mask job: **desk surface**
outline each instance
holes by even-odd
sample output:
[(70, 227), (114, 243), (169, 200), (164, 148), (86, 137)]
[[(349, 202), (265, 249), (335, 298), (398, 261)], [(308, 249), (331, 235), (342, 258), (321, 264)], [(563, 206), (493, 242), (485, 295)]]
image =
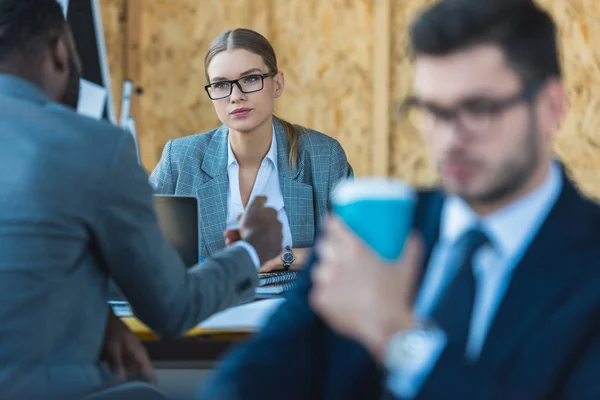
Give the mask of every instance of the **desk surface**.
[[(232, 307), (215, 314), (203, 321), (202, 327), (198, 326), (191, 329), (182, 336), (193, 337), (203, 335), (228, 339), (255, 333), (263, 323), (265, 319), (271, 315), (285, 300), (282, 296), (267, 299), (256, 299), (252, 302)], [(158, 336), (149, 328), (134, 316), (125, 316), (120, 318), (138, 338), (142, 340), (159, 340)]]
[(155, 362), (199, 362), (209, 365), (219, 360), (234, 346), (247, 340), (252, 336), (252, 332), (226, 332), (200, 328), (196, 327), (187, 332), (184, 336), (176, 339), (166, 340), (160, 340), (149, 328), (134, 317), (121, 318), (125, 323), (143, 342), (149, 353), (151, 359)]
[[(185, 333), (182, 337), (170, 340), (162, 340), (149, 328), (135, 317), (121, 317), (122, 320), (129, 328), (144, 344), (148, 350), (153, 361), (179, 362), (184, 361), (211, 363), (219, 360), (231, 347), (248, 339), (255, 333), (258, 328), (255, 320), (265, 308), (258, 304), (263, 304), (268, 308), (278, 307), (280, 301), (269, 303), (273, 306), (258, 300), (239, 307), (245, 307), (242, 316), (228, 314), (227, 318), (234, 318), (239, 317), (242, 324), (247, 324), (254, 327), (242, 328), (238, 326), (227, 329), (215, 327), (221, 324), (217, 323), (210, 323), (203, 325), (208, 327), (201, 327), (197, 326)], [(239, 313), (241, 309), (237, 307), (229, 309), (233, 312)], [(223, 326), (230, 326), (226, 322)], [(218, 318), (217, 313), (213, 318)], [(222, 313), (228, 313), (225, 309)], [(249, 320), (244, 318), (250, 316)]]
[[(197, 327), (194, 327), (183, 335), (185, 338), (191, 338), (201, 336), (228, 340), (232, 339), (245, 338), (249, 337), (254, 332), (250, 329), (241, 331), (239, 330), (233, 330), (229, 331), (221, 329), (217, 330)], [(135, 317), (125, 317), (121, 319), (140, 340), (147, 341), (156, 341), (160, 338), (149, 328)]]
[[(143, 343), (148, 351), (151, 360), (155, 363), (170, 363), (175, 364), (188, 363), (193, 366), (202, 365), (202, 368), (212, 368), (215, 363), (220, 361), (226, 354), (236, 346), (245, 342), (248, 338), (229, 339), (206, 337), (186, 337), (168, 341), (144, 341)], [(191, 368), (196, 370), (196, 367)]]

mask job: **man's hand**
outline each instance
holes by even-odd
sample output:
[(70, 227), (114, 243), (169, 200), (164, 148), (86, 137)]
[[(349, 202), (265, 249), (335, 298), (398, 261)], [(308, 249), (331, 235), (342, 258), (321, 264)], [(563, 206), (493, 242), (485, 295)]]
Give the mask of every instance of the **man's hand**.
[(239, 229), (227, 229), (224, 234), (226, 247), (230, 247), (232, 245), (236, 242), (242, 240), (241, 237)]
[[(240, 240), (242, 240), (240, 234), (239, 227), (237, 228), (233, 228), (233, 227), (227, 229), (224, 234), (225, 241), (226, 247), (229, 247), (236, 242)], [(238, 225), (241, 220), (243, 216), (243, 214), (239, 214), (237, 218)]]
[(143, 379), (153, 384), (156, 384), (156, 379), (149, 356), (145, 348), (140, 341), (119, 318), (115, 316), (111, 309), (109, 315), (105, 333), (105, 337), (102, 352), (101, 359), (107, 362), (118, 380), (124, 381), (132, 377)]
[(240, 226), (238, 230), (229, 231), (225, 232), (226, 244), (230, 245), (239, 240), (244, 240), (254, 247), (258, 255), (261, 265), (277, 256), (281, 252), (282, 234), (282, 225), (277, 217), (277, 210), (265, 207), (267, 199), (265, 196), (256, 196), (248, 206), (240, 221)]
[(410, 328), (415, 322), (411, 302), (415, 276), (420, 264), (421, 244), (414, 236), (407, 241), (402, 259), (394, 263), (388, 263), (376, 255), (363, 241), (350, 231), (344, 223), (336, 217), (329, 217), (325, 225), (324, 236), (317, 246), (319, 263), (312, 272), (313, 287), (310, 297), (311, 306), (332, 328), (364, 345), (376, 359), (382, 360), (387, 344), (394, 333)]

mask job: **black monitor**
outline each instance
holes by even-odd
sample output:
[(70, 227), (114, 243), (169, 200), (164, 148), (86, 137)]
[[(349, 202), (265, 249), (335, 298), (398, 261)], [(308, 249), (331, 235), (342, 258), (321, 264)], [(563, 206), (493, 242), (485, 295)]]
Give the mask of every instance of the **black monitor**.
[(193, 197), (166, 195), (154, 195), (154, 205), (157, 215), (160, 227), (166, 239), (175, 249), (179, 254), (186, 267), (192, 267), (200, 262), (199, 241), (198, 206), (197, 198)]
[[(187, 268), (193, 267), (201, 261), (199, 249), (198, 203), (196, 197), (189, 197), (166, 195), (154, 195), (154, 207), (156, 212), (160, 227), (165, 238), (174, 248)], [(111, 278), (109, 285), (109, 302), (122, 302), (126, 300)], [(170, 265), (165, 265), (164, 268), (170, 268)], [(125, 313), (130, 312), (125, 309)], [(142, 248), (138, 251), (144, 251)]]

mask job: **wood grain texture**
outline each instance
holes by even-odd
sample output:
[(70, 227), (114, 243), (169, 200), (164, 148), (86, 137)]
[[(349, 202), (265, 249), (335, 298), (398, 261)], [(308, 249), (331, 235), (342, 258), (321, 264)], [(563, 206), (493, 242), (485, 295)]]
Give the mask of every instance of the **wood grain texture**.
[(390, 102), (391, 92), (390, 88), (391, 56), (392, 47), (391, 43), (392, 33), (391, 24), (392, 4), (391, 0), (378, 0), (375, 4), (374, 17), (375, 21), (373, 34), (374, 40), (372, 75), (373, 75), (373, 108), (372, 123), (373, 129), (371, 142), (372, 159), (371, 174), (379, 176), (385, 176), (389, 174), (390, 164), (390, 139), (391, 113)]
[(434, 3), (433, 1), (395, 0), (393, 4), (392, 26), (391, 87), (390, 85), (392, 104), (390, 121), (391, 125), (390, 144), (391, 152), (390, 175), (400, 177), (418, 186), (430, 186), (437, 182), (437, 177), (427, 154), (419, 133), (414, 127), (399, 111), (400, 106), (403, 100), (412, 93), (413, 74), (411, 61), (409, 55), (409, 46), (408, 27), (413, 20), (426, 4)]
[(125, 16), (126, 0), (101, 0), (100, 5), (103, 26), (105, 33), (105, 37), (109, 67), (111, 76), (111, 82), (113, 94), (115, 101), (115, 111), (119, 116), (120, 101), (125, 71), (124, 67), (125, 57), (125, 50), (126, 32), (127, 26)]
[(336, 138), (341, 142), (356, 173), (360, 175), (369, 174), (371, 170), (371, 151), (373, 92), (372, 69), (373, 35), (373, 3), (369, 0), (295, 0), (291, 1), (273, 1), (274, 9), (272, 18), (271, 39), (277, 53), (281, 70), (286, 74), (286, 91), (275, 106), (278, 114), (291, 122), (300, 124), (325, 133)]
[[(140, 145), (144, 164), (150, 171), (157, 162), (165, 142), (169, 139), (209, 130), (219, 125), (211, 103), (203, 91), (204, 79), (203, 57), (210, 43), (223, 30), (238, 27), (251, 27), (266, 35), (276, 49), (280, 66), (286, 77), (286, 90), (275, 106), (279, 115), (293, 122), (319, 130), (340, 140), (357, 174), (366, 175), (373, 173), (374, 142), (374, 86), (375, 0), (144, 0), (142, 14), (141, 53), (141, 83), (147, 92), (141, 98), (145, 131)], [(555, 151), (585, 192), (600, 197), (600, 100), (596, 94), (600, 88), (600, 48), (594, 45), (594, 38), (600, 37), (600, 2), (592, 0), (538, 0), (557, 20), (560, 30), (561, 53), (571, 106), (569, 115), (556, 141)], [(395, 107), (411, 91), (412, 67), (407, 52), (407, 28), (413, 17), (429, 0), (391, 0), (391, 28), (390, 87), (391, 110), (389, 143), (390, 155), (389, 174), (401, 177), (419, 185), (432, 185), (438, 180), (418, 134)], [(124, 28), (119, 22), (120, 9), (126, 0), (101, 0), (115, 95), (119, 96), (122, 75)]]
[(598, 1), (591, 0), (540, 0), (539, 2), (555, 17), (558, 23), (564, 75), (570, 103), (570, 112), (556, 140), (555, 151), (568, 168), (572, 177), (577, 181), (584, 192), (600, 199), (600, 98), (598, 94), (600, 87), (600, 48), (597, 44), (600, 37), (600, 5)]
[[(141, 78), (141, 72), (142, 68), (141, 61), (142, 12), (143, 0), (127, 0), (126, 20), (127, 26), (125, 49), (125, 77), (133, 82), (134, 87), (140, 86)], [(137, 95), (134, 89), (131, 99), (130, 114), (136, 121), (136, 130), (139, 141), (144, 141), (144, 137), (147, 133), (144, 128), (144, 122), (143, 113), (141, 105), (141, 97)]]

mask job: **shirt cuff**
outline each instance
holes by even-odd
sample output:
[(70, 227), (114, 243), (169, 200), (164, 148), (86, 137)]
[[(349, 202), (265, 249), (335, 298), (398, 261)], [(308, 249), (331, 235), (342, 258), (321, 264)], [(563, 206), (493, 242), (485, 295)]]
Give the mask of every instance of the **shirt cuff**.
[(245, 249), (247, 251), (251, 258), (256, 269), (257, 271), (260, 267), (260, 260), (256, 251), (252, 245), (245, 241), (238, 241), (231, 245), (233, 246), (230, 247), (241, 247)]
[(404, 399), (411, 399), (416, 397), (427, 377), (433, 369), (447, 343), (447, 339), (443, 331), (437, 328), (433, 328), (429, 333), (426, 340), (421, 343), (420, 354), (410, 361), (401, 364), (389, 370), (387, 378), (387, 388), (394, 396)]

